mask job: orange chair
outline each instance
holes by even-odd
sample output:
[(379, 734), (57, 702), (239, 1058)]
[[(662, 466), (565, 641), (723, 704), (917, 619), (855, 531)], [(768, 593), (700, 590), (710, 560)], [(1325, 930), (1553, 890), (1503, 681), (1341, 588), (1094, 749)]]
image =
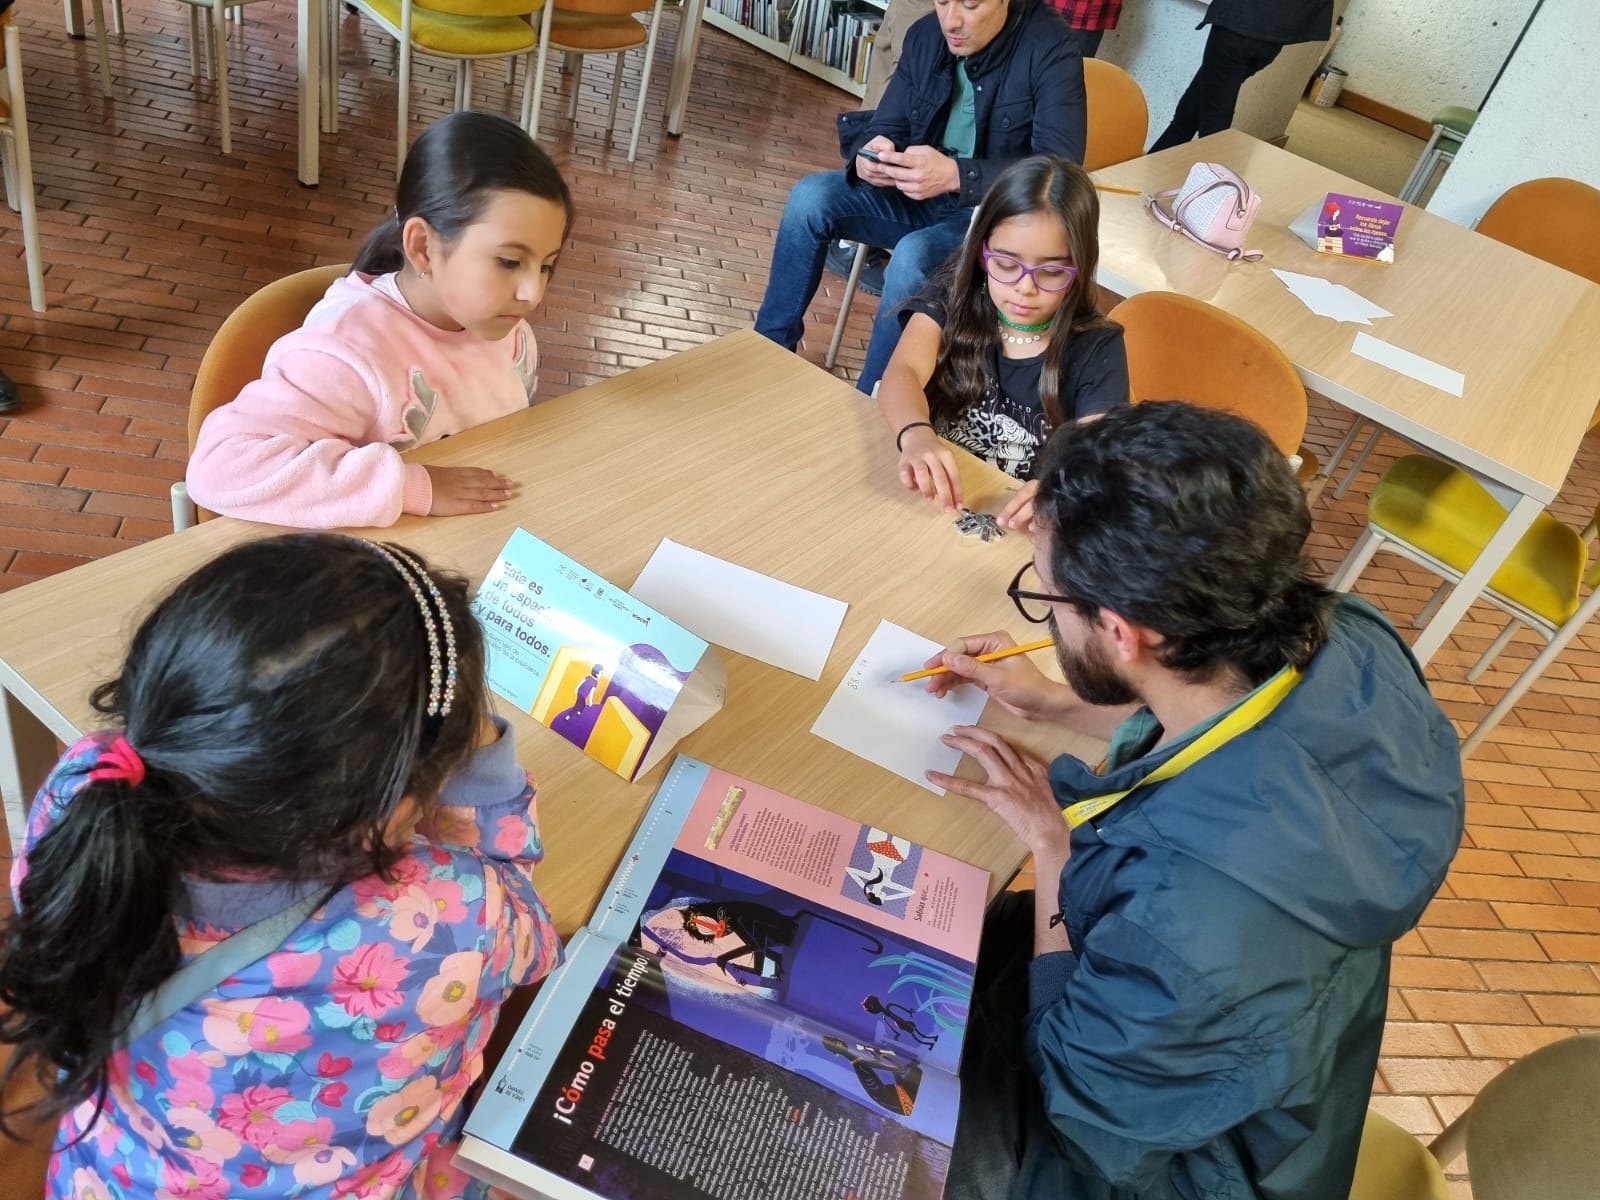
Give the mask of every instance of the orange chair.
[(1477, 223), (1476, 231), (1600, 284), (1600, 190), (1583, 182), (1561, 178), (1541, 178), (1516, 185), (1501, 196)]
[[(569, 60), (576, 56), (577, 64), (567, 118), (575, 120), (585, 58), (594, 53), (615, 55), (607, 129), (614, 133), (626, 53), (634, 48), (643, 48), (639, 90), (635, 105), (627, 158), (631, 164), (636, 158), (664, 0), (553, 0), (548, 40), (539, 46), (537, 62), (541, 78), (550, 50), (563, 51)], [(531, 113), (525, 105), (523, 123), (531, 136), (538, 137), (536, 108)], [(641, 24), (634, 14), (650, 13), (648, 25)]]
[(1307, 421), (1308, 403), (1304, 387), (1292, 363), (1275, 344), (1250, 325), (1202, 301), (1176, 293), (1148, 291), (1123, 301), (1112, 310), (1109, 318), (1123, 325), (1133, 401), (1173, 399), (1231, 412), (1256, 422), (1294, 465), (1311, 501), (1326, 481), (1318, 472), (1315, 457), (1301, 445)]
[[(307, 269), (269, 283), (248, 297), (227, 317), (210, 342), (197, 371), (191, 397), (188, 421), (188, 443), (192, 454), (202, 424), (208, 414), (237, 397), (246, 385), (260, 377), (265, 358), (272, 345), (281, 337), (297, 329), (334, 281), (350, 272), (350, 263)], [(171, 496), (174, 530), (182, 530), (215, 515), (192, 504), (183, 481), (173, 484)]]
[(1113, 64), (1097, 58), (1083, 60), (1088, 116), (1087, 142), (1083, 165), (1086, 170), (1092, 171), (1143, 156), (1148, 130), (1148, 106), (1140, 85), (1128, 72)]
[[(1500, 196), (1477, 223), (1475, 231), (1600, 284), (1600, 190), (1580, 181), (1549, 176), (1516, 185)], [(1375, 429), (1334, 493), (1342, 496), (1377, 444), (1383, 431)], [(1358, 417), (1330, 460), (1329, 473), (1333, 472), (1365, 422)], [(1589, 425), (1600, 424), (1600, 407)]]

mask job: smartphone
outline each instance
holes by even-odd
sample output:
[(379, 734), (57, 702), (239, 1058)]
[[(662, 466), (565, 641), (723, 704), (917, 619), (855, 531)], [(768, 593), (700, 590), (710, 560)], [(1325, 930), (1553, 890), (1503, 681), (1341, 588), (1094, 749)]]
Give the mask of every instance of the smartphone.
[(881, 158), (878, 152), (863, 146), (856, 152), (859, 156), (874, 162), (882, 162)]

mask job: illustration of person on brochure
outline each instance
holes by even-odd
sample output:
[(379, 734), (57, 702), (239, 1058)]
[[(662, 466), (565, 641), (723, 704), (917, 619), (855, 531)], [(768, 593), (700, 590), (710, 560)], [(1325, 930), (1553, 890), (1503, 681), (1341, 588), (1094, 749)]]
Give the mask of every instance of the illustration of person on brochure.
[[(740, 900), (710, 900), (697, 897), (676, 897), (666, 906), (643, 917), (639, 929), (641, 945), (662, 955), (661, 969), (667, 977), (695, 987), (737, 991), (771, 1000), (781, 1000), (788, 981), (794, 952), (799, 948), (802, 918), (834, 924), (852, 933), (859, 932), (828, 915), (805, 908), (791, 915), (759, 902)], [(882, 954), (882, 941), (861, 933), (863, 953)]]
[(916, 867), (911, 858), (916, 853), (910, 840), (894, 836), (881, 829), (871, 828), (864, 831), (863, 839), (845, 872), (859, 890), (859, 895), (853, 895), (848, 884), (844, 894), (877, 907), (891, 906), (896, 915), (902, 915), (904, 902), (914, 893), (914, 888), (895, 879), (896, 871), (910, 876)]
[(822, 1038), (822, 1044), (827, 1051), (845, 1059), (852, 1067), (863, 1090), (869, 1099), (888, 1111), (905, 1116), (912, 1115), (923, 1069), (915, 1061), (900, 1061), (894, 1051), (858, 1043), (852, 1046), (840, 1038), (829, 1035)]
[(867, 995), (861, 1003), (865, 1011), (880, 1017), (886, 1031), (896, 1040), (909, 1036), (918, 1045), (931, 1049), (937, 1045), (939, 1035), (935, 1033), (929, 1034), (920, 1027), (912, 1010), (905, 1005), (892, 1002), (885, 1003), (876, 995)]

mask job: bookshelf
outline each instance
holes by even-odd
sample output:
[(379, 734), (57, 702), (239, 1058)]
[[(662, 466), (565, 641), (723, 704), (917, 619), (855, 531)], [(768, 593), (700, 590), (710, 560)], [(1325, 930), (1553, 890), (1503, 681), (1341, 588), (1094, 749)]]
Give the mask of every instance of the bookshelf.
[(705, 0), (704, 21), (784, 61), (858, 97), (864, 95), (875, 34), (885, 12), (887, 0)]

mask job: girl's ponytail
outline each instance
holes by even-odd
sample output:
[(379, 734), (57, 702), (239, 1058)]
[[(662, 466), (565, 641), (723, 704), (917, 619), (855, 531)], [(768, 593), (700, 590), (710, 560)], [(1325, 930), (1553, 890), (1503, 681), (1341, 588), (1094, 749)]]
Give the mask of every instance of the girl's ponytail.
[(398, 272), (405, 264), (402, 242), (401, 223), (397, 214), (391, 214), (390, 218), (370, 233), (358, 252), (353, 263), (353, 270), (369, 275), (378, 275)]
[(0, 1090), (22, 1071), (60, 1071), (39, 1113), (58, 1114), (105, 1090), (107, 1058), (134, 1013), (137, 999), (169, 976), (179, 966), (180, 954), (173, 918), (181, 891), (180, 856), (173, 853), (173, 831), (164, 827), (162, 813), (170, 808), (157, 775), (143, 778), (143, 764), (120, 737), (102, 747), (88, 777), (26, 857), (27, 872), (19, 888), (19, 910), (10, 919), (0, 949), (0, 1041), (16, 1045), (17, 1052), (0, 1077)]

